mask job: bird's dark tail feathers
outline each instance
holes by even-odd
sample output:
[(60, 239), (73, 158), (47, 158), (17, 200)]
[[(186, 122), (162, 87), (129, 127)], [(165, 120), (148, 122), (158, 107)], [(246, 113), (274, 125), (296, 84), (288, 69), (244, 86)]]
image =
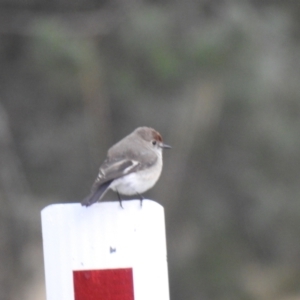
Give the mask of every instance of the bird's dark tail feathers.
[(111, 179), (110, 181), (108, 181), (99, 186), (96, 190), (92, 191), (89, 196), (86, 197), (81, 203), (82, 206), (86, 206), (87, 207), (100, 200), (101, 198), (107, 190), (112, 181)]

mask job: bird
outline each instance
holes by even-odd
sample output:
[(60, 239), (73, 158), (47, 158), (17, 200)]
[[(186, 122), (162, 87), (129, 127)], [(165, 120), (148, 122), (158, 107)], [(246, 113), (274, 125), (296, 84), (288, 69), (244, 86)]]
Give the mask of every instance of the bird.
[(117, 193), (120, 205), (123, 208), (120, 194), (129, 196), (138, 195), (142, 203), (143, 198), (142, 194), (154, 186), (161, 174), (163, 163), (163, 157), (162, 155), (163, 149), (169, 149), (172, 147), (164, 143), (161, 134), (151, 127), (138, 127), (131, 133), (115, 144), (108, 150), (106, 158), (100, 166), (98, 175), (91, 189), (90, 193), (80, 204), (87, 207), (101, 200), (105, 193), (110, 189)]

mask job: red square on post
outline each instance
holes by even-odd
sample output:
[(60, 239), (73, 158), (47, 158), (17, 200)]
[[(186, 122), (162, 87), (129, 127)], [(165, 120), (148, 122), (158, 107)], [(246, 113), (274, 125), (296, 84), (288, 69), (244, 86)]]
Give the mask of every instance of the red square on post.
[(89, 270), (73, 271), (73, 277), (75, 300), (134, 300), (133, 281), (133, 275), (132, 268), (124, 268), (122, 269), (113, 269), (93, 270)]

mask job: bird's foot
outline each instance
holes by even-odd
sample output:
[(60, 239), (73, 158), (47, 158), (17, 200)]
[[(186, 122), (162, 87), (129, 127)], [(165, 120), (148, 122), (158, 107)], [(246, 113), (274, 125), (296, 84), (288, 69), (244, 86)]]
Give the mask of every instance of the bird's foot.
[(119, 198), (119, 203), (121, 208), (124, 209), (123, 205), (122, 204), (122, 199), (118, 191), (117, 190), (118, 200)]
[(142, 208), (143, 200), (145, 199), (143, 195), (137, 192), (138, 197), (139, 195), (140, 201), (140, 205)]

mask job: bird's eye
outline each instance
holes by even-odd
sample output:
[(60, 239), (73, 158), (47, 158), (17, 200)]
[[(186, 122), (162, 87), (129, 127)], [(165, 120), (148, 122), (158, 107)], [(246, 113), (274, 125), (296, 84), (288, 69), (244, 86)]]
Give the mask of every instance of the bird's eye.
[(156, 139), (155, 141), (154, 139), (152, 142), (153, 145), (156, 145), (157, 143)]

